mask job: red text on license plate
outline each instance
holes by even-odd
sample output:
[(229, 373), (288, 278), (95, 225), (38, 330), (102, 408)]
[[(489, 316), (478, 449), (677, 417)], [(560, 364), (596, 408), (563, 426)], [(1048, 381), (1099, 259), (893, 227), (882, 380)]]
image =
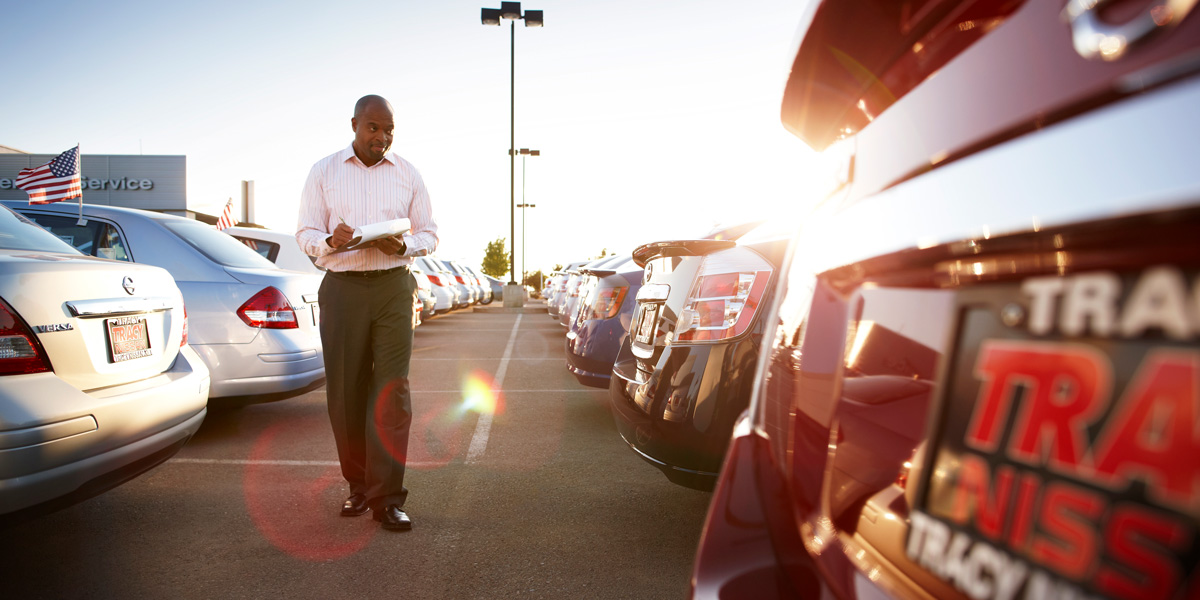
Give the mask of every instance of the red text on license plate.
[(120, 362), (152, 355), (150, 347), (146, 319), (136, 317), (121, 317), (109, 319), (106, 322), (110, 351), (112, 362)]

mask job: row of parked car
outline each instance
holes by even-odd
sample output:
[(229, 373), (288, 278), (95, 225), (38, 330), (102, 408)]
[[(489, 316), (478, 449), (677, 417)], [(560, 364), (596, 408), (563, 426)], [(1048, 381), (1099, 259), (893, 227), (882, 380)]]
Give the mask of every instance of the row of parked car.
[[(422, 320), (477, 304), (488, 305), (494, 300), (502, 300), (503, 282), (462, 261), (431, 256), (415, 258), (412, 270), (418, 284), (419, 309), (414, 312)], [(293, 234), (254, 227), (236, 226), (222, 230), (283, 269), (320, 274), (321, 270), (297, 245)]]
[(630, 254), (572, 263), (550, 277), (543, 292), (549, 315), (565, 328), (566, 367), (582, 384), (609, 389), (620, 436), (638, 455), (660, 469), (673, 482), (698, 489), (713, 490), (735, 422), (748, 405), (754, 364), (757, 358), (765, 320), (757, 317), (773, 297), (774, 287), (792, 231), (785, 221), (774, 220), (717, 228), (695, 239), (665, 240), (644, 244)]
[[(67, 203), (40, 205), (5, 200), (0, 217), (0, 359), (0, 454), (0, 524), (47, 512), (100, 493), (168, 459), (195, 433), (210, 406), (235, 406), (294, 397), (320, 387), (325, 380), (317, 295), (323, 273), (299, 248), (293, 234), (246, 227), (219, 231), (200, 221), (135, 209)], [(413, 270), (418, 282), (414, 326), (425, 318), (493, 300), (492, 285), (473, 269), (456, 261), (429, 256), (417, 258)]]
[(693, 595), (708, 598), (1185, 598), (1200, 590), (1200, 208), (1200, 61), (1200, 18), (1189, 4), (1056, 1), (894, 3), (853, 0), (809, 3), (783, 97), (783, 124), (833, 165), (823, 199), (806, 215), (774, 219), (794, 227), (785, 237), (751, 231), (734, 239), (667, 240), (642, 245), (622, 264), (578, 264), (551, 284), (550, 315), (567, 326), (567, 365), (586, 385), (608, 385), (618, 429), (631, 448), (679, 483), (715, 489), (694, 565)]

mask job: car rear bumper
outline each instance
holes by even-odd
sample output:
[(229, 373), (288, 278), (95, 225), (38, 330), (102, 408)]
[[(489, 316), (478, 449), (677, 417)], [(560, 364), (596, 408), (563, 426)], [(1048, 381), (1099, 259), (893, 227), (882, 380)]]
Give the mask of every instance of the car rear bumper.
[(567, 368), (576, 378), (583, 385), (599, 388), (608, 388), (611, 378), (611, 371), (608, 373), (587, 370), (579, 365), (580, 358), (568, 353), (567, 362)]
[(615, 422), (621, 436), (639, 455), (662, 470), (670, 480), (681, 485), (710, 490), (721, 465), (737, 417), (747, 407), (757, 353), (757, 335), (727, 343), (707, 345), (671, 345), (664, 348), (652, 373), (638, 370), (638, 361), (624, 348), (614, 363), (609, 389)]
[[(70, 386), (51, 374), (6, 377), (0, 387), (0, 404), (5, 412), (20, 411), (25, 414), (20, 428), (0, 431), (0, 520), (19, 519), (55, 510), (95, 495), (132, 478), (171, 457), (198, 430), (206, 414), (210, 380), (207, 369), (187, 346), (170, 370), (147, 380), (86, 393)], [(0, 422), (12, 423), (14, 419), (2, 418)]]
[(313, 349), (265, 348), (257, 344), (207, 344), (194, 347), (212, 372), (211, 398), (275, 394), (302, 393), (316, 383), (325, 379), (323, 353), (320, 347)]
[(575, 331), (567, 333), (565, 344), (567, 368), (581, 384), (601, 388), (608, 388), (614, 361), (620, 346), (620, 338), (625, 334), (618, 316), (611, 319), (595, 319), (587, 321)]
[(214, 381), (211, 398), (242, 396), (271, 396), (271, 399), (281, 399), (304, 393), (316, 388), (325, 381), (325, 372), (323, 366), (317, 369), (287, 375), (265, 376), (224, 380), (218, 383)]

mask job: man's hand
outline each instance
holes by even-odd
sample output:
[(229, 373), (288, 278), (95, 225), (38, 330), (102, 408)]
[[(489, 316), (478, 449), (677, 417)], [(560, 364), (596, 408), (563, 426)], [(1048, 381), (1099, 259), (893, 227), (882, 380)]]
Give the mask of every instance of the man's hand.
[(403, 252), (407, 249), (401, 234), (391, 237), (381, 238), (372, 242), (369, 244), (378, 249), (386, 255), (395, 255)]
[(331, 247), (336, 249), (345, 244), (353, 238), (354, 229), (344, 223), (340, 223), (334, 231), (332, 235), (328, 238), (327, 242)]

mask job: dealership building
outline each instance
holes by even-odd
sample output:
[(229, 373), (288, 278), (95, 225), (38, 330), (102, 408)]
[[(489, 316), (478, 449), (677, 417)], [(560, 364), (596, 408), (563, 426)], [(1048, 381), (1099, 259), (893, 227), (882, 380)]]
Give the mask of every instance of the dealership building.
[[(186, 192), (186, 157), (182, 155), (112, 155), (82, 154), (81, 159), (81, 176), (83, 202), (89, 204), (119, 206), (173, 214), (212, 223), (216, 223), (216, 217), (188, 210)], [(40, 166), (56, 158), (58, 154), (33, 154), (0, 145), (0, 200), (28, 200), (26, 192), (16, 187), (16, 178), (22, 169)]]

